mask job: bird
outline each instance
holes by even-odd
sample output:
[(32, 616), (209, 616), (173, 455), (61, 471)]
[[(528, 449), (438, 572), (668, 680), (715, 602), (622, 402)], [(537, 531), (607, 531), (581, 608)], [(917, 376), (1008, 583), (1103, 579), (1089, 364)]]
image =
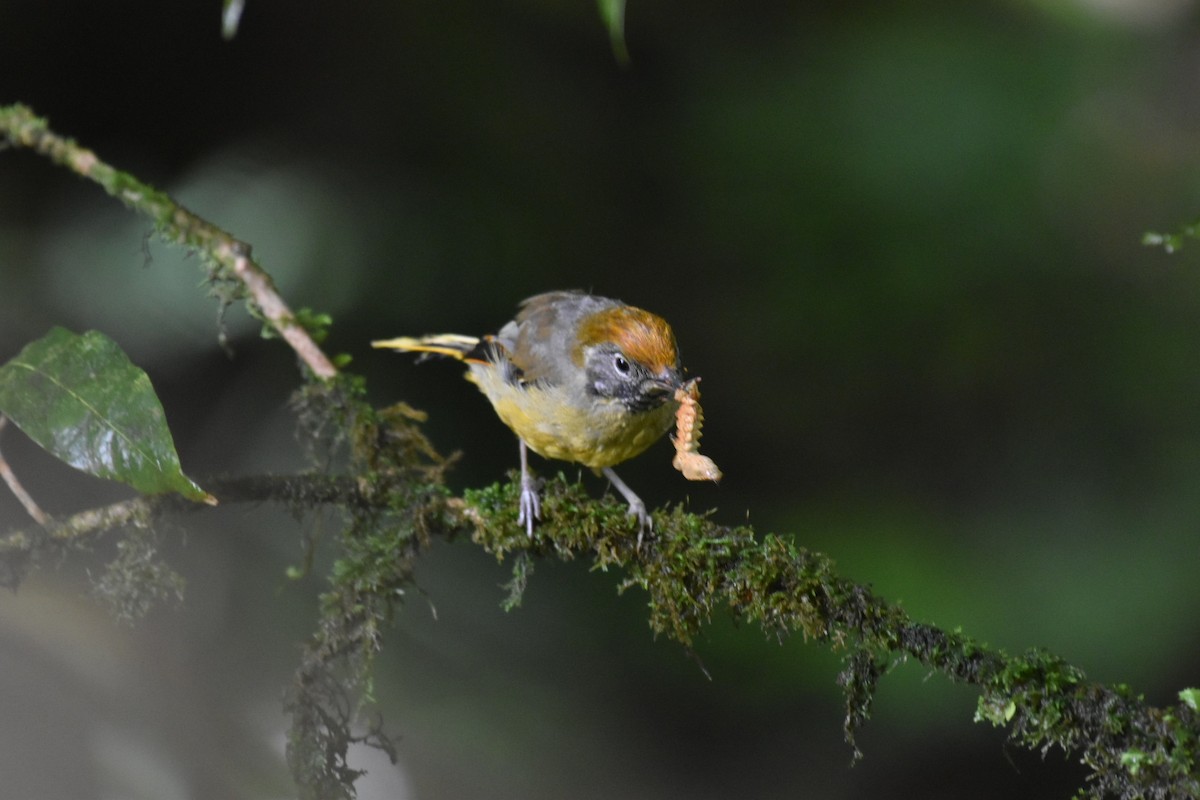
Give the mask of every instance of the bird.
[(518, 521), (532, 538), (535, 520), (542, 519), (538, 486), (528, 466), (528, 450), (546, 458), (578, 463), (603, 474), (628, 503), (628, 515), (636, 519), (639, 546), (653, 524), (642, 499), (614, 472), (614, 466), (641, 454), (672, 427), (679, 404), (676, 393), (686, 382), (673, 329), (662, 317), (620, 301), (574, 290), (540, 293), (521, 302), (516, 317), (489, 336), (442, 334), (372, 341), (372, 347), (454, 358), (469, 365), (465, 376), (485, 395), (502, 422), (515, 433), (519, 443), (520, 491)]

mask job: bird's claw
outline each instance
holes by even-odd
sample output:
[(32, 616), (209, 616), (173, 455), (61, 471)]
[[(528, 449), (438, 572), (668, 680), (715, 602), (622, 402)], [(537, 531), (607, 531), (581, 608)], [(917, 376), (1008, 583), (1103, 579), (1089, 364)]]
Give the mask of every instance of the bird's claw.
[(521, 492), (519, 502), (518, 524), (525, 524), (529, 538), (533, 538), (533, 528), (535, 519), (541, 520), (541, 512), (538, 481), (528, 476), (523, 476), (521, 483)]
[(653, 531), (653, 521), (643, 502), (639, 500), (635, 503), (631, 501), (626, 515), (636, 519), (638, 526), (637, 549), (640, 550), (645, 534)]

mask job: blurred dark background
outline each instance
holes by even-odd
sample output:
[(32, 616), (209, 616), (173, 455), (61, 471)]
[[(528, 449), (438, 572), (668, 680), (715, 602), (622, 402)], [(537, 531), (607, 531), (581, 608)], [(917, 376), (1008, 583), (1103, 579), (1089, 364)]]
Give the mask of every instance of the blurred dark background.
[[(380, 405), (402, 398), (431, 412), (428, 433), (443, 451), (462, 450), (455, 486), (489, 484), (517, 465), (515, 442), (456, 368), (369, 350), (371, 338), (442, 331), (485, 333), (507, 320), (522, 297), (551, 288), (587, 288), (651, 309), (672, 321), (691, 372), (704, 376), (705, 449), (727, 473), (720, 488), (683, 482), (664, 443), (621, 471), (648, 501), (714, 509), (718, 520), (791, 534), (917, 617), (1014, 651), (1044, 645), (1103, 682), (1125, 682), (1159, 705), (1200, 681), (1200, 378), (1200, 245), (1172, 257), (1139, 244), (1145, 230), (1171, 228), (1200, 216), (1200, 17), (1188, 0), (1055, 0), (894, 4), (834, 2), (668, 3), (631, 0), (626, 21), (631, 64), (620, 66), (592, 3), (413, 0), (340, 6), (250, 0), (236, 40), (221, 40), (219, 3), (9, 1), (0, 8), (0, 103), (25, 102), (66, 133), (251, 243), (291, 303), (334, 315), (330, 351), (350, 353)], [(400, 765), (360, 752), (360, 798), (1067, 797), (1084, 778), (1074, 755), (1025, 753), (984, 723), (972, 723), (975, 693), (904, 663), (882, 685), (858, 766), (842, 740), (837, 656), (793, 638), (780, 644), (719, 614), (695, 648), (712, 680), (674, 642), (655, 640), (645, 624), (644, 596), (581, 564), (539, 563), (522, 609), (506, 615), (498, 606), (509, 569), (462, 542), (434, 546), (379, 664), (375, 696), (399, 745)], [(302, 534), (337, 529), (336, 517), (297, 522), (275, 508), (221, 508), (160, 533), (168, 558), (188, 579), (187, 601), (123, 628), (88, 595), (112, 548), (46, 566), (0, 603), (0, 796), (18, 798), (284, 798), (293, 792), (283, 764), (280, 698), (310, 631), (327, 552), (307, 579), (284, 577), (303, 557)], [(235, 356), (223, 354), (196, 258), (152, 242), (150, 226), (90, 185), (26, 152), (0, 152), (0, 361), (55, 324), (107, 332), (153, 377), (190, 475), (289, 472), (306, 466), (286, 405), (297, 376), (291, 355), (238, 310), (228, 316)], [(125, 495), (59, 467), (11, 429), (3, 449), (50, 512), (65, 513)], [(27, 525), (8, 495), (0, 497), (0, 527)]]

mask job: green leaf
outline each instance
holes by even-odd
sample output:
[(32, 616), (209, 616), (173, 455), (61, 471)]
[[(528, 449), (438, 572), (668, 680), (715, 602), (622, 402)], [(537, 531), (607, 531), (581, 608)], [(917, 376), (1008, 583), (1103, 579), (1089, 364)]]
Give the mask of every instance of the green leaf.
[(1200, 710), (1200, 689), (1194, 688), (1187, 688), (1179, 692), (1178, 695), (1181, 701), (1194, 711)]
[(0, 410), (45, 450), (76, 468), (90, 474), (123, 482), (146, 494), (175, 491), (189, 499), (214, 504), (217, 500), (183, 475), (161, 405), (145, 372), (133, 364), (115, 342), (95, 330), (79, 336), (58, 326), (42, 338), (27, 345), (16, 357), (0, 367)]
[(615, 58), (623, 65), (629, 63), (629, 55), (625, 40), (624, 27), (626, 0), (597, 0), (598, 8), (602, 20), (608, 28)]

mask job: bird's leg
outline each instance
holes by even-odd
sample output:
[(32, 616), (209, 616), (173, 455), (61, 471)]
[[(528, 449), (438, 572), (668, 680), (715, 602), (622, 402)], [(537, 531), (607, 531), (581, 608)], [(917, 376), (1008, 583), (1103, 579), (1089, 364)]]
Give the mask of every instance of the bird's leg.
[(525, 524), (530, 539), (533, 535), (534, 519), (541, 519), (540, 504), (537, 487), (537, 482), (532, 475), (528, 467), (527, 445), (523, 440), (519, 440), (519, 445), (521, 473), (521, 491), (519, 503), (519, 509), (518, 524)]
[(606, 467), (601, 470), (609, 481), (622, 495), (629, 504), (627, 515), (636, 517), (638, 522), (638, 546), (639, 550), (645, 533), (652, 530), (652, 521), (644, 503), (636, 493), (626, 484), (619, 477), (611, 467)]

